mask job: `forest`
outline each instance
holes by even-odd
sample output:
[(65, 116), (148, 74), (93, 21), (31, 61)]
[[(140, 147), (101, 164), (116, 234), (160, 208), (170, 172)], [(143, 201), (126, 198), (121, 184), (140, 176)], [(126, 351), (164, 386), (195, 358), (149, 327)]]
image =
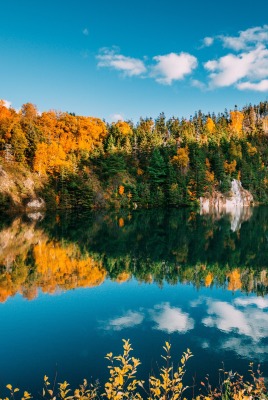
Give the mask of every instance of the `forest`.
[[(36, 194), (45, 200), (48, 209), (67, 209), (71, 208), (94, 209), (110, 208), (119, 209), (196, 206), (201, 196), (208, 196), (215, 191), (228, 194), (232, 179), (240, 180), (244, 188), (251, 192), (256, 203), (268, 204), (268, 101), (246, 106), (241, 110), (235, 109), (217, 114), (203, 114), (200, 110), (188, 119), (173, 117), (167, 120), (163, 112), (154, 120), (150, 118), (141, 118), (136, 125), (131, 121), (120, 121), (110, 124), (96, 117), (79, 116), (69, 112), (50, 111), (39, 113), (37, 107), (30, 103), (23, 104), (20, 111), (6, 107), (4, 101), (0, 101), (0, 167), (6, 171), (12, 171), (15, 176), (22, 170), (24, 175), (31, 174), (37, 183)], [(14, 202), (10, 193), (2, 188), (0, 195), (0, 210), (10, 209)], [(23, 197), (23, 184), (17, 189)]]

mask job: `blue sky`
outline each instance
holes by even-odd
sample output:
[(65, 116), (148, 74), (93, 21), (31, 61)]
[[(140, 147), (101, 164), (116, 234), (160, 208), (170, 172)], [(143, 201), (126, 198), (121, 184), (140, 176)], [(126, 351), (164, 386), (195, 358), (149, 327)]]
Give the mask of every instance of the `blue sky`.
[(109, 121), (121, 117), (136, 122), (140, 116), (157, 117), (162, 110), (168, 116), (188, 117), (200, 108), (204, 112), (217, 112), (251, 103), (268, 100), (268, 0), (260, 0), (256, 4), (248, 0), (203, 1), (147, 0), (124, 1), (120, 0), (52, 0), (14, 0), (1, 3), (0, 46), (0, 98), (8, 100), (16, 110), (24, 103), (29, 102), (36, 104), (40, 112), (51, 109), (74, 112), (80, 115), (98, 116)]

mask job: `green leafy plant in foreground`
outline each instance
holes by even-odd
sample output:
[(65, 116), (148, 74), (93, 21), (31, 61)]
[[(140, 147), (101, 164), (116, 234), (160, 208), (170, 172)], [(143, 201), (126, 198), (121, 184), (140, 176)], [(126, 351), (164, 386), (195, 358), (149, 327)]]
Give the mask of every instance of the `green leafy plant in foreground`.
[[(175, 368), (172, 362), (170, 353), (171, 347), (170, 342), (165, 342), (163, 359), (166, 361), (159, 371), (159, 377), (153, 374), (149, 374), (148, 385), (147, 389), (145, 382), (136, 378), (137, 368), (140, 364), (140, 360), (130, 355), (132, 348), (129, 340), (123, 340), (123, 354), (116, 356), (109, 352), (106, 356), (109, 362), (109, 380), (105, 384), (103, 393), (99, 393), (99, 383), (89, 384), (85, 378), (83, 384), (73, 391), (71, 390), (69, 385), (66, 381), (58, 384), (58, 390), (55, 389), (55, 381), (52, 387), (47, 376), (44, 377), (44, 385), (41, 397), (46, 400), (86, 400), (101, 399), (122, 400), (126, 399), (135, 400), (139, 400), (146, 398), (149, 400), (186, 400), (183, 394), (189, 387), (183, 385), (183, 380), (186, 370), (186, 362), (193, 356), (189, 349), (183, 353), (179, 367)], [(259, 368), (255, 371), (251, 362), (249, 371), (251, 377), (251, 381), (244, 381), (244, 377), (236, 373), (221, 371), (221, 377), (219, 387), (213, 388), (210, 384), (208, 378), (206, 378), (206, 383), (202, 382), (198, 390), (202, 393), (195, 397), (194, 394), (187, 399), (195, 400), (208, 400), (212, 399), (231, 400), (267, 400), (268, 396), (264, 381)], [(14, 388), (9, 383), (6, 387), (10, 393), (9, 397), (0, 400), (17, 400), (17, 396), (18, 388)], [(29, 392), (25, 391), (20, 400), (30, 400), (33, 398)]]

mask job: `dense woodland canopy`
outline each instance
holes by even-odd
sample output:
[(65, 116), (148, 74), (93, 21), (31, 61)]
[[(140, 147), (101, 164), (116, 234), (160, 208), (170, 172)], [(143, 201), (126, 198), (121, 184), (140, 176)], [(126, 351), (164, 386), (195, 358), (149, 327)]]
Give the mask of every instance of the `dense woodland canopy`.
[[(162, 112), (155, 121), (150, 118), (143, 118), (135, 125), (130, 121), (121, 121), (109, 124), (98, 118), (78, 116), (72, 113), (51, 111), (40, 113), (32, 103), (24, 104), (20, 111), (5, 107), (5, 101), (0, 101), (0, 163), (15, 166), (22, 166), (36, 174), (43, 183), (43, 188), (38, 194), (44, 198), (49, 208), (137, 208), (190, 205), (196, 205), (200, 196), (211, 194), (215, 189), (227, 194), (233, 178), (241, 180), (243, 187), (251, 191), (256, 202), (268, 203), (268, 102), (263, 102), (255, 106), (246, 106), (240, 111), (236, 108), (232, 111), (219, 114), (204, 114), (200, 111), (189, 119), (173, 117), (167, 120)], [(8, 204), (9, 199), (2, 195), (0, 202)]]

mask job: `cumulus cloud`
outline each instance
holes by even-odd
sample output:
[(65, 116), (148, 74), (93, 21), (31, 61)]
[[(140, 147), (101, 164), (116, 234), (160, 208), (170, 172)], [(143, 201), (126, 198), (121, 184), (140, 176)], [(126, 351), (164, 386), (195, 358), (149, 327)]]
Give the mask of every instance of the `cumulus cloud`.
[(10, 101), (3, 99), (4, 106), (7, 108), (10, 108), (12, 103)]
[(110, 117), (110, 118), (112, 122), (123, 121), (124, 119), (124, 117), (120, 114), (119, 114), (115, 113), (117, 114), (112, 114)]
[(105, 48), (100, 50), (100, 52), (97, 56), (98, 63), (98, 67), (105, 67), (111, 68), (117, 70), (121, 72), (126, 76), (137, 76), (141, 75), (145, 73), (147, 69), (145, 66), (143, 61), (139, 59), (126, 56), (120, 54), (118, 48), (114, 48), (110, 49), (109, 48)]
[(89, 30), (86, 28), (84, 28), (82, 32), (84, 34), (82, 35), (88, 36), (89, 34)]
[(192, 55), (188, 53), (181, 52), (180, 54), (172, 53), (165, 55), (161, 55), (153, 57), (153, 60), (157, 63), (152, 68), (151, 72), (151, 76), (155, 78), (157, 82), (163, 84), (168, 85), (172, 85), (173, 81), (180, 80), (184, 79), (186, 75), (191, 74), (198, 64), (197, 58)]
[(239, 51), (255, 47), (259, 45), (268, 43), (268, 25), (265, 25), (261, 27), (254, 27), (243, 31), (239, 31), (239, 34), (236, 36), (231, 36), (221, 35), (217, 37), (222, 41), (224, 47), (229, 48), (236, 51)]
[(163, 331), (171, 334), (175, 332), (184, 333), (194, 328), (194, 321), (188, 314), (184, 312), (179, 308), (171, 307), (169, 303), (163, 303), (155, 306), (153, 310), (150, 310), (151, 319), (156, 323), (155, 329)]
[(265, 79), (261, 81), (256, 83), (252, 82), (242, 82), (237, 84), (237, 88), (240, 90), (251, 90), (255, 91), (264, 92), (268, 91), (268, 79)]
[(207, 47), (211, 46), (214, 42), (214, 38), (212, 37), (205, 37), (203, 40), (203, 47)]
[[(98, 63), (98, 67), (108, 67), (119, 71), (123, 73), (123, 75), (128, 76), (149, 77), (154, 79), (161, 84), (170, 85), (175, 81), (184, 79), (186, 75), (191, 74), (198, 64), (197, 58), (190, 54), (182, 52), (180, 54), (172, 53), (164, 55), (160, 55), (153, 57), (154, 65), (150, 65), (148, 60), (145, 56), (143, 60), (136, 58), (130, 57), (120, 54), (120, 50), (114, 46), (112, 49), (107, 48), (101, 49), (97, 57)], [(144, 65), (147, 60), (148, 66)]]
[(268, 51), (267, 47), (268, 41), (268, 25), (263, 25), (239, 31), (237, 35), (232, 36), (224, 35), (218, 35), (214, 37), (205, 37), (203, 40), (203, 47), (211, 46), (215, 41), (220, 42), (225, 49), (229, 49), (233, 51), (221, 57), (209, 60), (203, 64), (208, 73), (209, 83), (209, 88), (212, 89), (219, 87), (226, 87), (233, 86), (240, 90), (250, 90), (264, 92), (268, 90)]
[(206, 85), (205, 83), (201, 81), (196, 79), (192, 79), (191, 82), (191, 84), (192, 86), (202, 90), (205, 90), (206, 89)]
[(130, 310), (124, 315), (113, 319), (109, 320), (107, 324), (103, 325), (105, 330), (109, 330), (120, 331), (126, 328), (131, 328), (141, 324), (142, 323), (144, 319), (144, 315), (140, 312), (134, 312)]
[[(204, 64), (205, 69), (209, 72), (210, 86), (213, 87), (223, 87), (235, 84), (240, 89), (250, 88), (256, 90), (264, 90), (265, 82), (261, 84), (260, 82), (252, 83), (250, 82), (265, 79), (268, 75), (268, 50), (262, 44), (255, 49), (238, 54), (228, 54), (216, 60), (210, 60)], [(247, 87), (243, 86), (243, 83), (247, 83)]]

